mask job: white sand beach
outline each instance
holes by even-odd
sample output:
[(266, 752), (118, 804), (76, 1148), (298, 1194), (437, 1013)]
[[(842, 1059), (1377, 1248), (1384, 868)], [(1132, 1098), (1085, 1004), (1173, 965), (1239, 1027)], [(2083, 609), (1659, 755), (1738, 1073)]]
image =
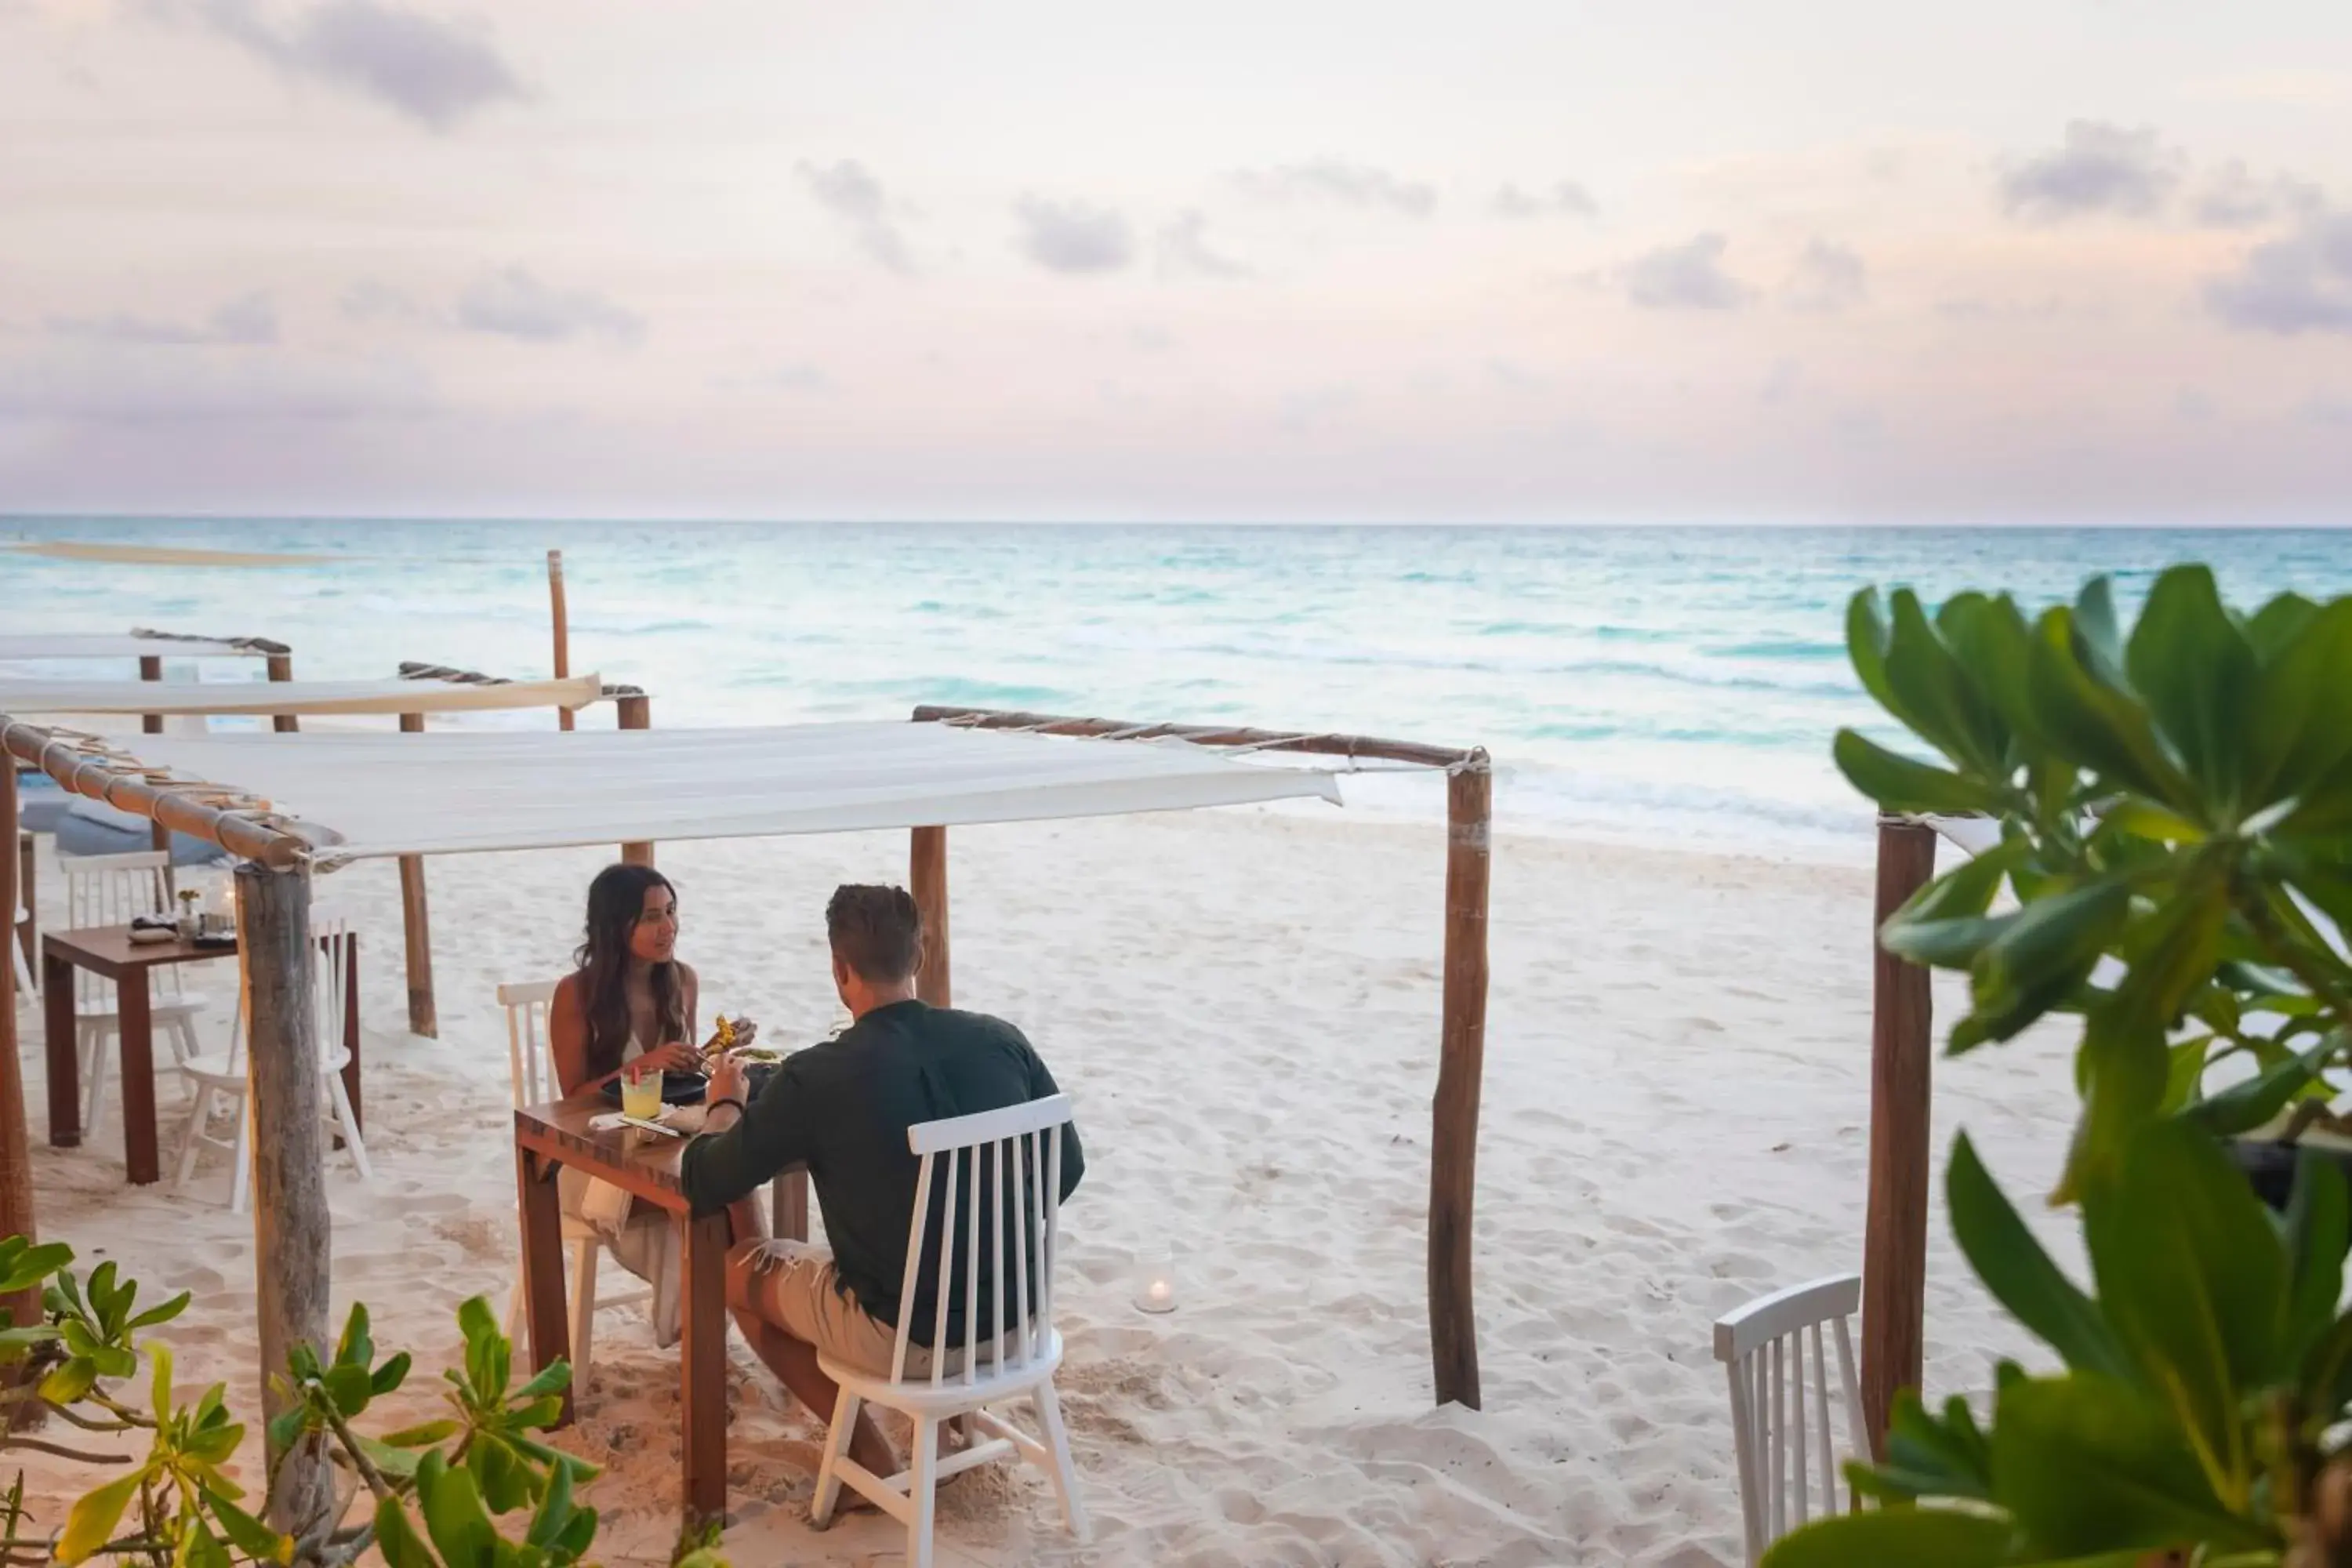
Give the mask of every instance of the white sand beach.
[[(1001, 1468), (961, 1479), (941, 1495), (943, 1562), (1189, 1564), (1708, 1564), (1738, 1562), (1738, 1510), (1723, 1376), (1709, 1350), (1713, 1317), (1763, 1290), (1859, 1266), (1866, 1146), (1870, 880), (1863, 870), (1498, 837), (1475, 1249), (1485, 1410), (1431, 1407), (1423, 1270), (1430, 1098), (1436, 1054), (1442, 834), (1425, 827), (1249, 810), (957, 831), (950, 837), (957, 1002), (1017, 1021), (1077, 1102), (1090, 1169), (1066, 1214), (1064, 1395), (1097, 1539), (1085, 1552), (1067, 1542), (1042, 1479)], [(324, 884), (361, 915), (368, 1136), (378, 1183), (333, 1172), (336, 1298), (370, 1304), (380, 1345), (414, 1348), (420, 1366), (386, 1419), (430, 1410), (457, 1343), (452, 1311), (469, 1294), (506, 1300), (517, 1253), (505, 1037), (494, 985), (562, 972), (595, 851), (446, 858), (430, 863), (442, 1039), (405, 1034), (393, 868), (366, 864)], [(118, 1109), (82, 1150), (44, 1145), (37, 1006), (22, 1011), (42, 1232), (196, 1301), (166, 1332), (185, 1385), (221, 1380), (256, 1415), (252, 1222), (227, 1214), (219, 1166), (199, 1195), (123, 1184)], [(661, 847), (709, 1009), (751, 1013), (785, 1046), (829, 1026), (821, 903), (836, 881), (902, 879), (903, 835)], [(598, 1555), (615, 1564), (666, 1561), (677, 1513), (677, 1363), (626, 1308), (604, 1315), (571, 1448), (610, 1468), (589, 1494), (606, 1520)], [(804, 1522), (819, 1431), (737, 1343), (732, 1350), (729, 1550), (737, 1564), (898, 1563), (903, 1533), (871, 1515), (816, 1534)], [(2031, 1041), (1937, 1064), (1937, 1156), (1964, 1124), (2029, 1211), (2062, 1156), (2072, 1100), (2063, 1049)], [(2028, 1348), (1969, 1279), (1937, 1206), (1927, 1300), (1928, 1383), (1940, 1392), (1985, 1386), (1990, 1357)], [(1181, 1310), (1155, 1318), (1130, 1307), (1138, 1247), (1178, 1248)], [(74, 1467), (28, 1458), (37, 1518), (61, 1521)], [(177, 1090), (163, 1090), (167, 1169)], [(59, 907), (44, 842), (44, 903)]]

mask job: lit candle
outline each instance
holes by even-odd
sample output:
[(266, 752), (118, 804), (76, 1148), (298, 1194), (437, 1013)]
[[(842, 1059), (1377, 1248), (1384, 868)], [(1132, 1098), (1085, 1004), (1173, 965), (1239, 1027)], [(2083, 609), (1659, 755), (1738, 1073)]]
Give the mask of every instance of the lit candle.
[(1139, 1288), (1133, 1302), (1139, 1310), (1152, 1313), (1166, 1313), (1175, 1310), (1176, 1299), (1172, 1250), (1160, 1250), (1144, 1258), (1139, 1273)]

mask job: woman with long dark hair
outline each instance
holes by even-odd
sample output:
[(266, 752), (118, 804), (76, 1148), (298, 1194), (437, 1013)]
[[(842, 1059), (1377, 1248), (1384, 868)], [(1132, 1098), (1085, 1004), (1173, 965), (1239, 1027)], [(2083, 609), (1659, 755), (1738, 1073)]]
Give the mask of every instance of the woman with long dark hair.
[[(599, 873), (590, 885), (583, 941), (575, 954), (575, 972), (560, 982), (549, 1012), (550, 1046), (558, 1081), (566, 1097), (596, 1088), (617, 1077), (698, 1069), (710, 1047), (695, 1047), (698, 983), (695, 971), (675, 956), (679, 929), (677, 894), (670, 881), (650, 867), (617, 863)], [(677, 1237), (668, 1215), (568, 1168), (558, 1175), (564, 1213), (600, 1230), (614, 1259), (654, 1287), (653, 1322), (657, 1343), (667, 1346), (678, 1339)], [(749, 1043), (753, 1026), (739, 1025), (736, 1044)]]

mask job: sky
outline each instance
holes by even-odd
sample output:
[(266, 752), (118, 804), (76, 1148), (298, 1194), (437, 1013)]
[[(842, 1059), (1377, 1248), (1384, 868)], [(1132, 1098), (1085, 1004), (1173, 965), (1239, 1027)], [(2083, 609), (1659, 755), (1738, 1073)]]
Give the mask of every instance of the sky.
[(1853, 2), (1207, 0), (1150, 7), (1068, 0), (812, 5), (797, 0), (0, 0), (0, 509), (13, 511), (928, 520), (2346, 523), (2352, 521), (2352, 6), (2337, 1), (1984, 0), (1963, 8)]

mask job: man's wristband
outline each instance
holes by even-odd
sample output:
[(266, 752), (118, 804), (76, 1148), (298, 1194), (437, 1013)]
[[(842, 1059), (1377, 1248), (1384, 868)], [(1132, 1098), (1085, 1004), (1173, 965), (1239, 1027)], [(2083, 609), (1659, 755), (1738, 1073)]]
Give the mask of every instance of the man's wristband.
[(706, 1115), (722, 1106), (731, 1106), (738, 1111), (739, 1116), (746, 1113), (747, 1108), (743, 1100), (731, 1097), (724, 1097), (707, 1103), (705, 1110)]

